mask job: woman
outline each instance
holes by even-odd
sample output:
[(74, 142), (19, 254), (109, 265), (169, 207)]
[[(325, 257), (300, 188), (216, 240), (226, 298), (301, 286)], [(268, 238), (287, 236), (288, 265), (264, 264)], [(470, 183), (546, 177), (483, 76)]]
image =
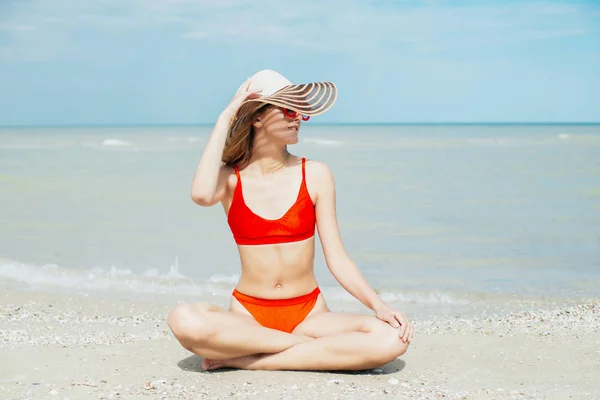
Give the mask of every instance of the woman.
[[(228, 106), (219, 117), (199, 162), (192, 184), (191, 197), (199, 206), (210, 206), (221, 202), (238, 248), (241, 262), (241, 276), (232, 294), (229, 310), (203, 303), (178, 305), (168, 316), (168, 325), (183, 347), (205, 358), (201, 368), (208, 370), (224, 367), (248, 369), (322, 370), (359, 370), (379, 367), (405, 353), (414, 332), (404, 313), (390, 308), (381, 301), (346, 253), (341, 240), (336, 215), (334, 180), (331, 171), (324, 163), (306, 160), (290, 154), (286, 146), (297, 143), (301, 122), (328, 110), (336, 100), (337, 88), (330, 82), (294, 85), (276, 71), (266, 70), (258, 73), (242, 84)], [(328, 267), (340, 284), (351, 294), (374, 312), (375, 316), (330, 312), (320, 291), (314, 273), (315, 224), (318, 231)]]

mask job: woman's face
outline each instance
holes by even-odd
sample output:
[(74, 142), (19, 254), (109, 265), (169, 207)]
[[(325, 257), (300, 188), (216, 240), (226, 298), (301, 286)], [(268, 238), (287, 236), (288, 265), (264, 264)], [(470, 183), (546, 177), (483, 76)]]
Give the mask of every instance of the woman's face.
[(278, 142), (282, 144), (294, 144), (298, 142), (298, 134), (302, 120), (302, 114), (297, 114), (292, 117), (280, 107), (274, 106), (269, 106), (262, 112), (257, 115), (254, 124), (257, 134), (264, 134), (267, 139)]

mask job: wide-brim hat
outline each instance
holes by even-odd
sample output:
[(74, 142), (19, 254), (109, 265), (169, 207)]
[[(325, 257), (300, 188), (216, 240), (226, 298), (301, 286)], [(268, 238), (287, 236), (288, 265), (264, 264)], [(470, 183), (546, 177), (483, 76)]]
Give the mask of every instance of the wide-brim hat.
[(259, 98), (249, 99), (243, 102), (233, 117), (230, 124), (230, 135), (233, 127), (239, 120), (251, 115), (266, 103), (293, 110), (303, 115), (314, 116), (325, 113), (333, 106), (337, 98), (337, 88), (335, 84), (329, 81), (294, 84), (282, 75), (274, 70), (263, 70), (258, 72), (239, 86), (238, 93), (246, 88), (251, 91), (261, 89)]

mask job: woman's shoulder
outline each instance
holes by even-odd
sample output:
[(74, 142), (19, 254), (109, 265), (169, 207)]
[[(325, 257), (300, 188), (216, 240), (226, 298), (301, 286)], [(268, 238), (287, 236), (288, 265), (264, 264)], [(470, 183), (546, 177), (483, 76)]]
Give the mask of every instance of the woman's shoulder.
[(331, 169), (328, 164), (322, 161), (306, 158), (305, 168), (306, 170), (306, 179), (318, 187), (327, 186), (333, 184), (333, 173)]
[(305, 167), (307, 172), (310, 171), (312, 172), (316, 175), (331, 174), (332, 172), (328, 164), (322, 161), (308, 158), (305, 158), (306, 162), (305, 163)]

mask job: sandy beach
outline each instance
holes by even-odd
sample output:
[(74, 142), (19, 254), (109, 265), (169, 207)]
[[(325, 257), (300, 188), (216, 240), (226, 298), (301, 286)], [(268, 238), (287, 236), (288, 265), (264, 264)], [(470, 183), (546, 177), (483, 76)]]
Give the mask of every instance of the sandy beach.
[(197, 398), (314, 399), (318, 398), (339, 399), (387, 398), (394, 399), (566, 399), (592, 399), (600, 397), (600, 303), (597, 299), (544, 306), (524, 305), (522, 310), (504, 315), (463, 318), (440, 318), (414, 321), (417, 333), (407, 354), (380, 369), (354, 373), (224, 370), (203, 373), (200, 368), (202, 359), (182, 349), (169, 331), (165, 320), (171, 305), (10, 290), (5, 290), (0, 300), (0, 399), (186, 399)]

